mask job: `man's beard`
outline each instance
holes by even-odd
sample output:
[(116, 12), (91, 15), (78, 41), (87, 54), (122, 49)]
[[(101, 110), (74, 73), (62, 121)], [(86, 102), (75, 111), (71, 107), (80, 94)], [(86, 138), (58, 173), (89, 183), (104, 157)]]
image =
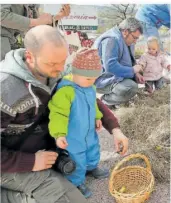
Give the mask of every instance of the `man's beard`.
[(35, 74), (39, 76), (44, 78), (48, 78), (49, 77), (41, 72), (37, 62), (37, 58), (35, 56), (35, 65), (33, 71), (34, 69)]
[[(124, 38), (124, 39), (126, 43), (127, 39), (129, 39), (129, 34)], [(128, 43), (129, 41), (125, 44), (127, 44), (127, 46), (130, 46), (135, 43)]]
[[(46, 78), (50, 78), (52, 77), (48, 75), (43, 73), (39, 70), (41, 70), (39, 67), (38, 62), (37, 64), (37, 59), (35, 56), (35, 64), (34, 69), (33, 69), (35, 74), (39, 77), (41, 77), (45, 79)], [(61, 78), (61, 71), (59, 71), (56, 76), (55, 78)]]

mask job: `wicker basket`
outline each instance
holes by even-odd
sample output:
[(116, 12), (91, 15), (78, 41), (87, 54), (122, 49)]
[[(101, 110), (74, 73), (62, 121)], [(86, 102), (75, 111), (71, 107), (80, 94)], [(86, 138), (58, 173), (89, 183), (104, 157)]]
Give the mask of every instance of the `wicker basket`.
[[(109, 190), (111, 194), (111, 195), (115, 197), (117, 203), (142, 203), (146, 201), (149, 197), (151, 192), (153, 191), (154, 183), (154, 177), (151, 171), (151, 166), (149, 161), (147, 157), (141, 154), (133, 154), (131, 155), (126, 157), (120, 162), (117, 165), (113, 170), (110, 177), (109, 184)], [(119, 168), (125, 163), (135, 158), (139, 158), (144, 160), (147, 166), (146, 168), (137, 165), (124, 167), (120, 169)]]

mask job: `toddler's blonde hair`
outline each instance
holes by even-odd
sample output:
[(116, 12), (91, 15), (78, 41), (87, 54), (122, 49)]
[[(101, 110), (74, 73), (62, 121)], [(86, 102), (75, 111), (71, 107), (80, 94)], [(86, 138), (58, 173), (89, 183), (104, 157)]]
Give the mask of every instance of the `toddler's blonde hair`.
[(151, 36), (153, 37), (149, 37), (147, 40), (147, 46), (149, 47), (153, 47), (157, 48), (158, 52), (160, 50), (159, 41), (157, 37)]

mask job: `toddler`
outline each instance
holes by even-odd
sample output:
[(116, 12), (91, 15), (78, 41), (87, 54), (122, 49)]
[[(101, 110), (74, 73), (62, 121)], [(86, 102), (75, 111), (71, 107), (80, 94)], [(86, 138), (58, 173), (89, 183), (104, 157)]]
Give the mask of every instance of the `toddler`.
[(138, 62), (138, 65), (141, 65), (143, 69), (143, 74), (145, 81), (145, 91), (150, 92), (148, 93), (152, 92), (150, 90), (154, 91), (153, 90), (153, 86), (155, 86), (155, 89), (160, 89), (162, 88), (164, 84), (163, 71), (164, 68), (170, 71), (170, 65), (165, 56), (160, 50), (159, 42), (157, 38), (155, 37), (149, 37), (147, 41), (147, 45), (148, 49), (146, 53), (143, 54)]
[(87, 172), (94, 176), (96, 178), (105, 178), (109, 176), (109, 171), (100, 169), (98, 166), (100, 158), (100, 149), (98, 136), (96, 130), (98, 130), (102, 127), (101, 119), (103, 115), (99, 110), (96, 101), (96, 92), (94, 84), (96, 78), (100, 76), (102, 68), (100, 58), (97, 50), (84, 48), (76, 53), (75, 57), (72, 63), (72, 75), (65, 76), (57, 86), (56, 88), (56, 92), (49, 103), (50, 114), (49, 119), (50, 117), (49, 127), (50, 135), (55, 138), (57, 147), (65, 149), (68, 151), (71, 157), (76, 163), (76, 170), (70, 175), (65, 177), (75, 185), (76, 185), (83, 195), (87, 198), (91, 196), (91, 192), (85, 184), (85, 177)]

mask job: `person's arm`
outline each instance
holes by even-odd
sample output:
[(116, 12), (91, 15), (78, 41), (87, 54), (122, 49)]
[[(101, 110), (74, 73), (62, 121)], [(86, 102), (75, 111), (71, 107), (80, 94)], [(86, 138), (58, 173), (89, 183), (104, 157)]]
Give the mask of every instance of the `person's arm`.
[(97, 104), (100, 111), (103, 115), (102, 119), (101, 117), (103, 127), (111, 134), (112, 134), (112, 130), (115, 128), (119, 128), (120, 127), (117, 119), (114, 115), (108, 108), (101, 100), (97, 99)]
[(16, 14), (12, 12), (11, 11), (11, 6), (13, 5), (9, 4), (2, 4), (0, 9), (1, 25), (1, 26), (5, 27), (19, 30), (24, 31), (28, 30), (30, 26), (30, 19), (26, 17)]
[[(6, 140), (8, 143), (9, 139), (11, 139), (10, 143), (11, 142), (15, 144), (14, 136), (9, 133), (8, 129), (10, 124), (15, 124), (16, 122), (17, 111), (13, 107), (8, 105), (5, 102), (7, 98), (2, 97), (4, 96), (5, 89), (7, 89), (8, 85), (7, 86), (3, 86), (0, 97), (1, 97), (0, 113), (1, 115), (1, 167), (1, 171), (5, 173), (18, 173), (35, 171), (39, 171), (47, 169), (52, 167), (53, 163), (54, 164), (57, 157), (57, 153), (55, 152), (43, 151), (39, 151), (35, 153), (30, 153), (20, 151), (18, 147), (18, 141), (16, 140), (17, 144), (16, 149), (11, 149), (7, 147)], [(10, 94), (10, 92), (6, 92), (6, 94)], [(1, 86), (3, 84), (2, 80), (1, 82)], [(12, 131), (11, 131), (12, 134), (14, 132)]]
[(10, 150), (5, 147), (2, 144), (1, 149), (1, 172), (7, 173), (24, 172), (28, 172), (32, 171), (35, 161), (35, 154), (20, 152), (22, 151), (16, 151)]
[[(103, 116), (103, 115), (99, 109), (98, 107), (97, 100), (96, 100), (95, 104), (96, 116), (96, 120), (100, 120)], [(96, 86), (94, 84), (93, 87), (96, 93)]]
[(103, 65), (106, 71), (112, 73), (118, 77), (129, 78), (133, 78), (134, 76), (134, 71), (133, 67), (127, 66), (125, 66), (119, 63), (119, 46), (117, 40), (114, 38), (108, 38), (104, 40), (103, 39), (101, 46), (102, 53), (102, 57)]
[(35, 153), (26, 153), (24, 152), (11, 150), (1, 145), (1, 172), (8, 173), (19, 173), (35, 171), (39, 171), (51, 168), (54, 163), (55, 163), (57, 156), (58, 156), (56, 152), (43, 151), (39, 151)]
[(103, 116), (103, 115), (99, 109), (96, 101), (95, 105), (96, 111), (96, 120), (100, 120)]
[(46, 13), (42, 14), (39, 18), (35, 19), (30, 18), (19, 15), (15, 13), (11, 12), (11, 4), (2, 4), (0, 10), (1, 26), (8, 28), (14, 29), (22, 31), (26, 31), (30, 28), (39, 25), (48, 24), (52, 24), (52, 17), (51, 15)]
[[(107, 130), (108, 130), (109, 133), (113, 135), (114, 140), (115, 150), (116, 152), (120, 152), (121, 155), (123, 155), (127, 152), (128, 148), (128, 138), (123, 134), (121, 130), (117, 119), (114, 115), (108, 108), (108, 107), (104, 104), (98, 99), (97, 98), (97, 103), (99, 108), (103, 115), (102, 120), (103, 127)], [(122, 144), (122, 148), (121, 146)]]
[(136, 68), (141, 70), (135, 74), (135, 81), (140, 84), (144, 84), (145, 82), (145, 80), (143, 76), (143, 73), (147, 65), (147, 59), (145, 55), (144, 53), (140, 58), (137, 63), (134, 67), (136, 70)]
[(96, 100), (95, 104), (96, 114), (96, 130), (99, 131), (100, 131), (102, 127), (102, 123), (101, 119), (103, 116), (98, 107), (97, 102)]
[(146, 68), (147, 64), (147, 59), (145, 55), (146, 54), (143, 54), (138, 61), (137, 65), (141, 65), (142, 67), (143, 72), (145, 68)]
[(165, 55), (163, 53), (162, 60), (162, 64), (161, 62), (162, 67), (168, 70), (170, 70), (170, 64)]
[[(8, 173), (23, 172), (27, 172), (32, 171), (35, 161), (35, 154), (22, 152), (20, 151), (8, 149), (3, 143), (3, 132), (5, 137), (5, 130), (9, 124), (15, 120), (15, 116), (17, 115), (9, 115), (3, 107), (6, 105), (2, 105), (1, 108), (1, 130), (2, 128), (1, 137), (1, 172)], [(14, 108), (13, 110), (10, 106), (11, 113), (13, 111), (14, 113)], [(12, 135), (11, 138), (12, 140)]]
[(69, 16), (70, 12), (70, 5), (68, 4), (64, 5), (63, 5), (60, 11), (58, 11), (60, 12), (55, 15), (54, 16), (54, 20), (56, 21), (60, 20), (64, 17), (65, 17)]
[(112, 131), (113, 136), (114, 140), (115, 150), (117, 152), (121, 155), (125, 155), (127, 153), (128, 149), (128, 141), (129, 143), (128, 139), (123, 133), (120, 128), (114, 128)]
[(55, 15), (53, 15), (53, 21), (52, 26), (57, 26), (59, 21), (64, 17), (65, 17), (69, 16), (70, 12), (70, 5), (69, 4), (63, 5), (60, 11), (58, 11), (60, 12)]
[(55, 138), (58, 138), (62, 136), (66, 136), (68, 131), (68, 125), (70, 112), (70, 108), (75, 95), (73, 87), (65, 86), (67, 87), (63, 87), (58, 90), (57, 91), (49, 102), (48, 106), (50, 111), (49, 118), (49, 131), (51, 136)]

